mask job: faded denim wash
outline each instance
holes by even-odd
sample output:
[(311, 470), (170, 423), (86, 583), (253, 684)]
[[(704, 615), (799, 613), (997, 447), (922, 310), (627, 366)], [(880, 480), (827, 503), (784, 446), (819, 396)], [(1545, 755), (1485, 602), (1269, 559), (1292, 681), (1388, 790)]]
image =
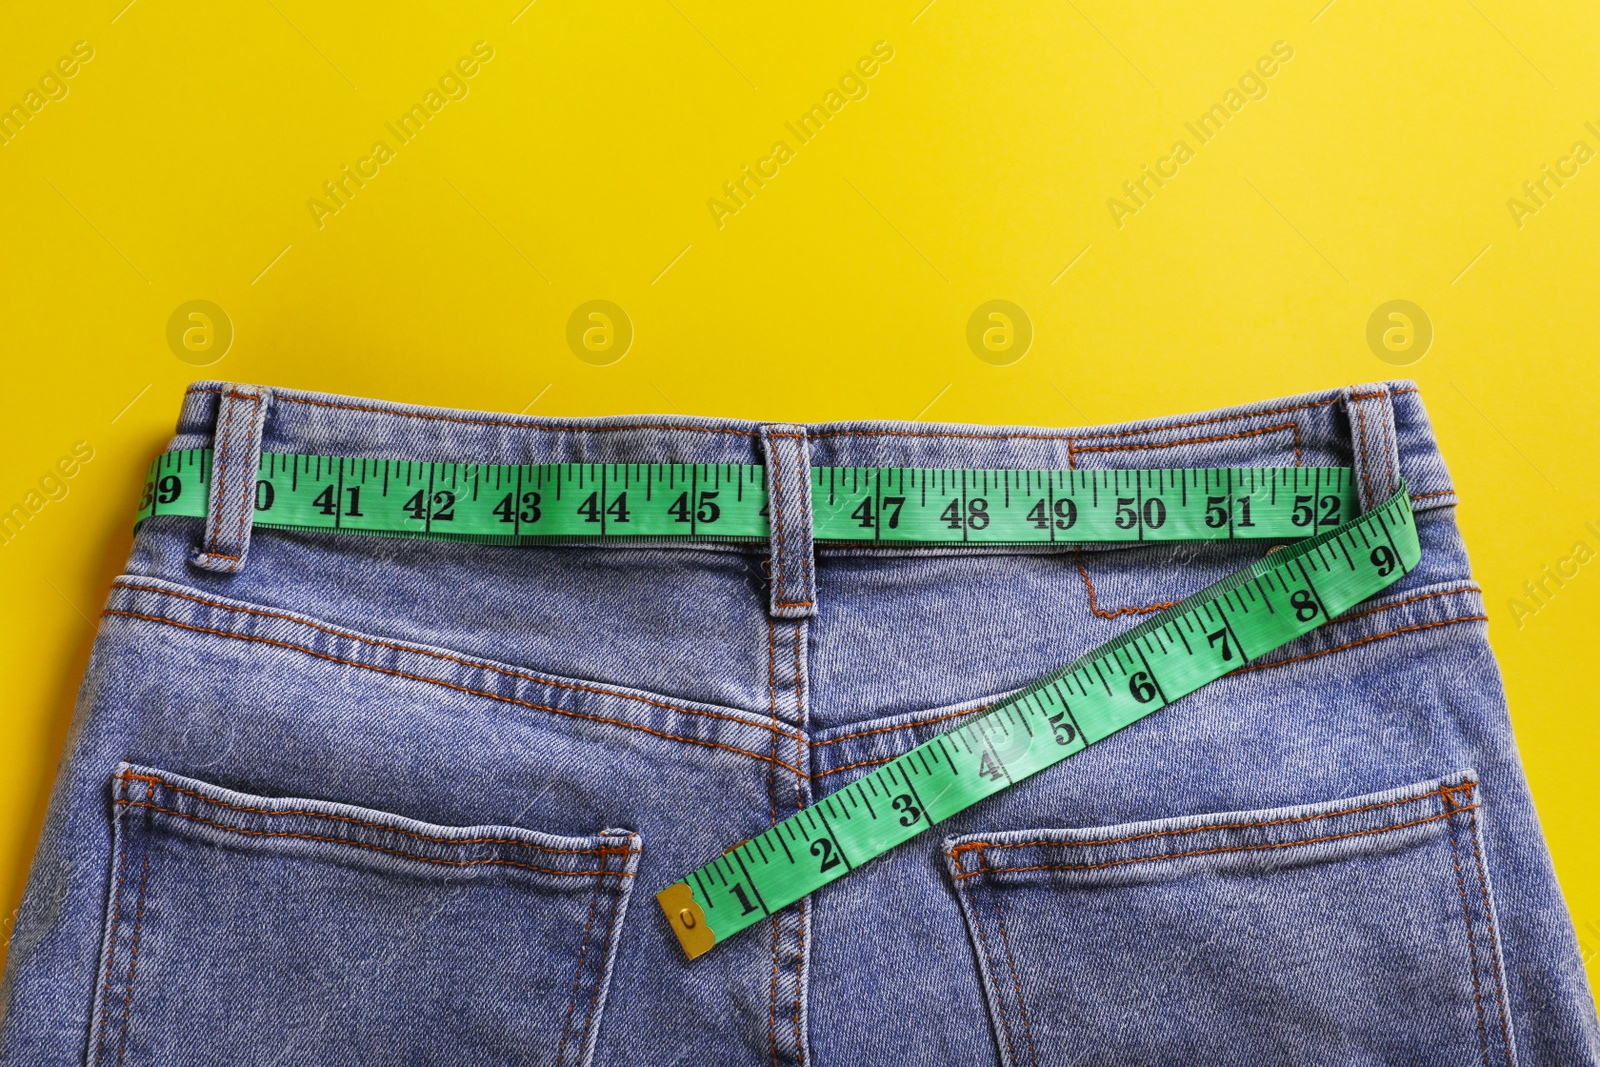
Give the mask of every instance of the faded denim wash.
[[(1415, 386), (1397, 381), (1118, 426), (1058, 430), (903, 423), (773, 424), (664, 416), (569, 420), (471, 413), (209, 382), (188, 391), (171, 448), (215, 447), (219, 459), (207, 521), (161, 516), (143, 525), (106, 607), (0, 986), (0, 1065), (593, 1064), (711, 1065), (1398, 1064), (1600, 1065), (1595, 1006), (1514, 745), (1482, 606), (1454, 520), (1455, 495)], [(1366, 508), (1402, 475), (1413, 494), (1424, 558), (1406, 579), (1338, 620), (946, 823), (688, 964), (651, 896), (676, 877), (1272, 548), (1266, 544), (914, 549), (812, 545), (808, 465), (1076, 468), (1354, 465)], [(506, 547), (251, 528), (252, 465), (262, 451), (436, 460), (763, 463), (779, 512), (771, 543)]]

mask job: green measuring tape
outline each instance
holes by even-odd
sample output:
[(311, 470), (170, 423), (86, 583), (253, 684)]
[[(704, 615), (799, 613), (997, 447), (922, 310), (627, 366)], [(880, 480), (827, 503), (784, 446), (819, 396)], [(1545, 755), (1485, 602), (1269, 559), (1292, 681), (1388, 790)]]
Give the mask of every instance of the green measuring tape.
[(949, 817), (1104, 738), (1313, 629), (1395, 582), (1417, 564), (1421, 551), (1404, 483), (1395, 495), (1371, 512), (1278, 552), (1188, 598), (959, 726), (926, 742), (719, 857), (656, 894), (689, 959)]
[[(505, 465), (419, 462), (268, 453), (260, 457), (253, 519), (257, 526), (504, 544), (686, 539), (765, 542), (770, 536), (764, 466), (730, 464), (569, 464)], [(839, 543), (1026, 544), (1302, 538), (1334, 528), (1356, 516), (1357, 504), (1350, 469), (1330, 467), (1097, 471), (817, 467), (811, 470), (814, 540)], [(166, 452), (150, 465), (136, 521), (159, 515), (206, 516), (211, 471), (211, 449)]]
[[(913, 749), (659, 891), (658, 900), (690, 959), (935, 824), (1084, 748), (1311, 630), (1398, 580), (1420, 560), (1420, 549), (1406, 488), (1361, 516), (1348, 467), (1092, 471), (820, 467), (811, 469), (813, 537), (831, 543), (1026, 544), (1255, 539), (1298, 542), (1168, 609), (967, 722)], [(264, 454), (256, 476), (255, 525), (500, 544), (675, 540), (766, 541), (770, 530), (764, 467), (732, 464), (570, 464), (502, 465)], [(213, 453), (198, 449), (165, 453), (149, 467), (136, 520), (162, 515), (206, 516)]]

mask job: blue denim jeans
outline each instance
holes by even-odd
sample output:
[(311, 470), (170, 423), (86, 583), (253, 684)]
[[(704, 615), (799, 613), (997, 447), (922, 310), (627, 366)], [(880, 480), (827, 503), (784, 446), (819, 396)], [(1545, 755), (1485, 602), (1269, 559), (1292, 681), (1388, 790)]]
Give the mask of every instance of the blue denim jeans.
[[(550, 419), (467, 413), (210, 382), (190, 389), (172, 447), (218, 450), (209, 518), (149, 520), (111, 592), (14, 935), (0, 1001), (0, 1062), (9, 1065), (768, 1064), (1600, 1064), (1595, 1008), (1515, 748), (1476, 586), (1454, 520), (1455, 496), (1415, 387), (1399, 381), (1118, 426), (1064, 430), (867, 422), (801, 426), (690, 418)], [(651, 896), (688, 870), (1269, 550), (1266, 544), (924, 549), (816, 546), (811, 537), (808, 465), (1090, 468), (1354, 465), (1365, 508), (1404, 475), (1417, 511), (1424, 558), (1415, 572), (1360, 608), (928, 833), (689, 964)], [(771, 543), (506, 547), (251, 528), (254, 463), (262, 451), (490, 462), (728, 462), (765, 464), (775, 519)]]

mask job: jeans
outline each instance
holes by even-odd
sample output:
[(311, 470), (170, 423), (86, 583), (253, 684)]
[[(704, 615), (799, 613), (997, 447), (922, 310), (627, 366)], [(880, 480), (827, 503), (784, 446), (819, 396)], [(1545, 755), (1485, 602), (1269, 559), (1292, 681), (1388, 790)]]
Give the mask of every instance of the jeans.
[[(640, 1064), (1600, 1064), (1600, 1035), (1577, 946), (1518, 760), (1481, 603), (1454, 520), (1455, 495), (1414, 385), (1397, 381), (1119, 426), (1067, 430), (861, 422), (803, 426), (664, 416), (573, 420), (479, 414), (209, 382), (188, 391), (172, 447), (217, 449), (208, 517), (148, 520), (109, 596), (10, 948), (0, 1003), (0, 1064)], [(675, 878), (1274, 547), (1260, 542), (1097, 546), (828, 547), (811, 538), (809, 464), (1017, 469), (1353, 465), (1366, 509), (1403, 476), (1413, 496), (1424, 554), (1413, 574), (1337, 620), (961, 815), (688, 963), (652, 895)], [(509, 547), (251, 528), (255, 465), (262, 451), (485, 462), (726, 462), (765, 465), (773, 518), (770, 542)]]

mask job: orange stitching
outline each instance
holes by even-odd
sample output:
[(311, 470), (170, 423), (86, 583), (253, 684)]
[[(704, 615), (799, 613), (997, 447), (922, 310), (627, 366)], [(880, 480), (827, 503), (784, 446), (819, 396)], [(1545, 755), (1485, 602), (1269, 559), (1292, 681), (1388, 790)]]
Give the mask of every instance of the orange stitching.
[[(564, 1057), (564, 1051), (576, 1002), (577, 993), (583, 976), (588, 941), (597, 907), (601, 878), (597, 877), (591, 893), (591, 907), (585, 926), (578, 959), (575, 978), (569, 1000), (569, 1007), (566, 1015), (556, 1063), (559, 1065)], [(601, 872), (604, 873), (604, 858), (601, 862)]]
[(566, 871), (546, 868), (504, 859), (448, 860), (428, 857), (345, 838), (280, 831), (252, 830), (233, 826), (145, 801), (117, 800), (119, 806), (144, 808), (197, 822), (218, 829), (247, 836), (292, 838), (346, 845), (424, 862), (455, 867), (465, 867), (487, 865), (518, 867), (541, 873), (556, 875), (583, 876), (614, 874), (618, 877), (633, 877), (632, 873), (624, 871), (612, 872), (604, 870), (605, 854), (608, 850), (600, 849), (602, 870)]
[[(800, 1038), (800, 995), (805, 968), (805, 926), (806, 920), (805, 901), (800, 912), (800, 925), (795, 932), (795, 1010), (795, 1061), (805, 1065), (805, 1046)], [(805, 724), (805, 677), (800, 660), (800, 624), (797, 620), (794, 625), (795, 629), (795, 721)], [(795, 811), (805, 808), (805, 785), (799, 775), (795, 773)], [(805, 757), (800, 739), (795, 736), (795, 766), (800, 766)], [(778, 769), (773, 768), (773, 777), (778, 773)]]
[(601, 847), (588, 849), (566, 849), (543, 846), (515, 838), (490, 837), (472, 838), (453, 838), (434, 836), (346, 816), (308, 810), (258, 808), (232, 804), (154, 777), (129, 773), (123, 778), (148, 782), (213, 805), (234, 811), (272, 816), (304, 816), (348, 823), (366, 828), (408, 836), (424, 841), (446, 845), (491, 843), (512, 845), (549, 853), (595, 855), (616, 854), (616, 850)]
[(825, 431), (812, 433), (810, 437), (858, 436), (950, 437), (954, 438), (1070, 440), (1076, 438), (1095, 440), (1106, 438), (1153, 433), (1252, 418), (1256, 418), (1293, 411), (1325, 407), (1339, 402), (1338, 398), (1309, 403), (1237, 413), (1186, 422), (1168, 423), (1149, 427), (1117, 431), (1085, 432), (1094, 428), (1078, 427), (1071, 432), (1056, 434), (1014, 433), (977, 434), (964, 432), (876, 431)]
[[(606, 958), (601, 957), (591, 995), (591, 999), (584, 1026), (582, 1039), (585, 1043), (594, 1021), (594, 1016), (602, 981), (605, 976)], [(606, 947), (605, 952), (609, 955), (615, 931), (621, 897), (621, 884), (620, 881), (612, 895), (612, 903), (607, 922), (607, 931), (604, 943)]]
[[(773, 485), (769, 510), (771, 514), (770, 524), (777, 534), (775, 597), (773, 603), (775, 607), (809, 607), (811, 601), (793, 602), (782, 599), (788, 588), (784, 579), (786, 564), (785, 535), (783, 516), (783, 495), (781, 487), (782, 457), (775, 446), (770, 454)], [(769, 432), (768, 438), (786, 437), (793, 438), (798, 435)]]
[(149, 839), (147, 834), (135, 925), (131, 941), (130, 961), (118, 1055), (118, 1067), (123, 1063), (131, 1012), (131, 1001), (136, 973), (137, 955), (141, 939), (142, 914), (144, 910), (149, 869)]
[[(350, 410), (436, 421), (446, 421), (474, 425), (499, 426), (554, 432), (583, 432), (637, 430), (643, 429), (683, 430), (695, 432), (735, 434), (750, 437), (757, 436), (756, 432), (736, 429), (682, 425), (668, 425), (646, 424), (611, 426), (586, 426), (573, 424), (535, 425), (509, 420), (473, 419), (441, 414), (405, 411), (373, 406), (341, 403), (278, 394), (278, 401), (346, 410)], [(222, 393), (217, 389), (191, 387), (187, 392)]]
[(772, 931), (772, 957), (773, 961), (770, 988), (769, 1039), (773, 1066), (777, 1067), (779, 1061), (776, 1040), (776, 1015), (777, 983), (779, 964), (779, 919), (776, 915), (771, 917)]
[(1491, 941), (1489, 952), (1494, 970), (1497, 990), (1496, 1002), (1501, 1024), (1503, 1041), (1508, 1067), (1512, 1067), (1510, 1038), (1504, 1003), (1501, 998), (1504, 991), (1497, 949), (1498, 939), (1488, 893), (1483, 855), (1479, 844), (1475, 810), (1469, 810), (1469, 815), (1476, 862), (1485, 909), (1485, 917), (1490, 929)]
[[(1073, 442), (1068, 441), (1072, 469), (1076, 469), (1075, 458), (1078, 452), (1114, 451), (1128, 449), (1152, 449), (1233, 439), (1290, 429), (1294, 435), (1297, 468), (1302, 462), (1302, 455), (1299, 426), (1296, 421), (1234, 434), (1197, 438), (1187, 438), (1174, 441), (1129, 445), (1074, 447)], [(1096, 591), (1083, 559), (1082, 547), (1074, 547), (1074, 553), (1078, 569), (1088, 593), (1091, 612), (1099, 617), (1109, 619), (1127, 615), (1151, 613), (1172, 606), (1177, 602), (1160, 602), (1145, 606), (1125, 606), (1108, 612), (1098, 607)]]
[[(1011, 1062), (1016, 1063), (1015, 1050), (1003, 994), (1000, 990), (986, 936), (971, 892), (964, 892), (987, 966), (991, 985), (995, 993), (995, 1002), (998, 1006), (1002, 1031), (1005, 1036)], [(961, 889), (959, 882), (964, 875), (958, 875), (956, 888)], [(980, 851), (979, 857), (980, 865), (984, 862)]]
[[(1362, 836), (1370, 836), (1450, 818), (1452, 812), (1448, 811), (1420, 819), (1383, 827), (1281, 843), (1273, 843), (1245, 846), (1230, 846), (1148, 857), (1137, 857), (1094, 864), (1042, 865), (1018, 867), (983, 868), (960, 876), (964, 878), (983, 873), (1011, 873), (1041, 870), (1094, 870), (1124, 865), (1159, 861), (1220, 853), (1289, 848)], [(1455, 811), (1470, 809), (1462, 806)]]
[(170, 591), (127, 582), (119, 579), (112, 582), (113, 588), (122, 588), (188, 600), (215, 609), (283, 620), (340, 638), (404, 653), (412, 653), (553, 687), (634, 701), (667, 710), (736, 722), (758, 728), (781, 732), (788, 736), (794, 736), (775, 721), (769, 725), (726, 714), (679, 706), (650, 698), (578, 683), (564, 682), (551, 678), (474, 661), (444, 653), (355, 634), (283, 613), (243, 606), (234, 606), (175, 591)]
[(1117, 445), (1075, 447), (1075, 453), (1159, 449), (1191, 444), (1207, 443), (1251, 437), (1287, 429), (1293, 431), (1297, 467), (1302, 466), (1302, 458), (1299, 425), (1296, 421), (1229, 434), (1217, 435), (1208, 437), (1186, 438), (1172, 441)]
[(1454, 495), (1456, 491), (1453, 488), (1440, 491), (1410, 495), (1412, 500), (1418, 500), (1447, 495)]
[(993, 705), (983, 705), (968, 710), (951, 713), (910, 723), (876, 728), (843, 735), (828, 739), (812, 742), (812, 748), (821, 747), (854, 738), (882, 733), (914, 728), (973, 714), (986, 710)]
[[(1083, 432), (1092, 428), (1078, 428), (1073, 432), (1058, 434), (1007, 433), (979, 434), (956, 432), (942, 432), (844, 430), (812, 432), (810, 437), (857, 436), (949, 437), (955, 438), (1068, 440), (1069, 444), (1073, 438), (1096, 439), (1153, 433), (1265, 416), (1294, 411), (1315, 409), (1339, 403), (1341, 398), (1332, 399), (1238, 413), (1186, 422), (1166, 423), (1156, 426), (1118, 431)], [(1391, 396), (1417, 394), (1416, 388), (1394, 390)]]
[(813, 776), (814, 781), (844, 771), (860, 767), (874, 765), (888, 762), (897, 757), (885, 757), (860, 761), (840, 766)]
[[(236, 572), (246, 551), (246, 524), (250, 515), (250, 508), (253, 501), (254, 479), (248, 476), (248, 470), (245, 483), (240, 492), (240, 505), (235, 542), (240, 550), (238, 557), (234, 557), (230, 572)], [(256, 421), (260, 413), (261, 397), (258, 391), (254, 400), (246, 448), (252, 452), (259, 452), (260, 440), (256, 430)], [(219, 477), (219, 493), (225, 487), (221, 485)]]
[[(769, 1038), (773, 1065), (777, 1067), (778, 1061), (776, 1021), (777, 983), (780, 958), (779, 953), (779, 919), (772, 916), (772, 967), (770, 987)], [(772, 617), (768, 614), (767, 623), (769, 638), (769, 706), (772, 717), (776, 720), (775, 623)], [(769, 767), (768, 783), (770, 819), (769, 826), (777, 824), (775, 782), (777, 770), (775, 763)], [(777, 733), (770, 734), (772, 747), (771, 754), (775, 762), (777, 754)]]
[[(102, 999), (102, 1012), (100, 1024), (97, 1051), (104, 1047), (104, 1038), (111, 992), (111, 982), (116, 955), (116, 939), (122, 905), (122, 892), (126, 862), (128, 833), (124, 827), (122, 835), (122, 844), (119, 862), (116, 886), (112, 898), (113, 902), (111, 926), (107, 954), (105, 990)], [(125, 800), (127, 787), (124, 779), (121, 787)]]
[[(501, 702), (566, 716), (617, 725), (667, 739), (721, 749), (765, 761), (771, 757), (721, 743), (671, 734), (624, 721), (535, 703), (476, 689), (429, 677), (344, 659), (293, 644), (250, 635), (239, 634), (190, 625), (166, 618), (119, 610), (107, 609), (101, 614), (134, 618), (216, 636), (263, 644), (299, 652), (324, 660), (406, 679), (435, 685)], [(779, 760), (780, 765), (799, 774), (799, 770)]]
[[(774, 452), (774, 498), (776, 502), (778, 521), (782, 523), (781, 485), (779, 480), (781, 460)], [(810, 554), (809, 550), (801, 558), (802, 581), (807, 592), (812, 588)], [(774, 603), (779, 607), (812, 607), (815, 601), (809, 598), (804, 600), (779, 600)], [(793, 439), (802, 443), (807, 436), (803, 433), (769, 432), (769, 437)], [(801, 470), (802, 495), (809, 492), (809, 480)], [(779, 564), (779, 585), (781, 591), (787, 592), (783, 579), (783, 562)], [(783, 554), (783, 531), (779, 530), (779, 552)], [(804, 461), (807, 455), (802, 448), (797, 455), (798, 459)], [(808, 462), (801, 466), (809, 466)]]
[(1359, 639), (1327, 649), (1281, 660), (1242, 667), (1230, 672), (1229, 676), (1276, 667), (1314, 658), (1399, 634), (1418, 631), (1466, 621), (1488, 621), (1487, 615), (1468, 615), (1444, 620), (1404, 627)]
[(1395, 608), (1418, 601), (1442, 596), (1466, 593), (1480, 593), (1481, 589), (1475, 586), (1468, 586), (1459, 588), (1420, 594), (1395, 602), (1379, 605), (1362, 612), (1337, 616), (1337, 621), (1349, 621)]
[[(796, 675), (795, 692), (797, 721), (804, 725), (807, 721), (804, 705), (804, 691), (800, 645), (800, 624), (797, 620), (795, 624), (795, 671)], [(805, 801), (802, 777), (798, 769), (806, 762), (805, 739), (803, 732), (795, 734), (796, 746), (796, 778), (797, 810), (803, 809)]]
[[(1453, 822), (1447, 826), (1459, 890), (1463, 907), (1463, 913), (1469, 945), (1469, 951), (1480, 1035), (1480, 1046), (1484, 1067), (1488, 1067), (1487, 1037), (1482, 1004), (1474, 935), (1460, 865), (1459, 851), (1455, 842)], [(1447, 819), (1462, 808), (1451, 808), (1448, 797), (1444, 800)]]
[(1082, 547), (1074, 547), (1074, 555), (1080, 575), (1088, 592), (1090, 609), (1093, 614), (1102, 618), (1111, 619), (1126, 615), (1143, 614), (1155, 612), (1174, 606), (1179, 601), (1161, 602), (1145, 606), (1127, 606), (1108, 611), (1100, 608), (1097, 603), (1096, 592), (1083, 560)]
[[(1230, 672), (1228, 676), (1280, 666), (1333, 653), (1373, 641), (1415, 631), (1466, 621), (1487, 621), (1487, 615), (1471, 615), (1397, 629), (1363, 638), (1324, 650), (1283, 660), (1242, 667)], [(846, 770), (888, 762), (897, 757), (884, 757), (846, 764), (814, 775), (814, 781)], [(911, 728), (940, 719), (932, 719), (897, 727), (888, 727), (813, 743), (813, 748), (864, 734)], [(1457, 589), (1410, 598), (1417, 600), (1463, 592), (1476, 592), (1476, 589)], [(1371, 614), (1410, 602), (1409, 600), (1379, 607), (1361, 614)], [(968, 712), (954, 713), (943, 718), (976, 713), (985, 710), (992, 704)], [(1334, 621), (1349, 621), (1343, 618)]]
[[(1012, 848), (1038, 846), (1081, 847), (1109, 845), (1150, 838), (1217, 830), (1234, 830), (1295, 824), (1389, 808), (1426, 800), (1430, 793), (1347, 809), (1309, 815), (1254, 822), (1209, 825), (1153, 831), (1119, 837), (1077, 841), (1057, 841), (1039, 840), (1019, 842), (995, 842), (981, 841), (962, 843), (946, 853), (952, 857), (974, 848), (983, 849)], [(1440, 788), (1447, 793), (1472, 789), (1469, 783), (1462, 786)]]
[[(1087, 434), (1080, 431), (1075, 434), (980, 434), (957, 432), (927, 432), (880, 430), (843, 430), (812, 432), (808, 437), (861, 436), (942, 437), (988, 439), (1028, 439), (1061, 440), (1075, 436), (1093, 439), (1151, 433), (1318, 408), (1338, 403), (1339, 398), (1238, 413), (1187, 422), (1165, 424), (1144, 428)], [(276, 399), (286, 402), (438, 421), (448, 421), (476, 425), (491, 425), (552, 432), (585, 432), (647, 429), (682, 430), (694, 432), (736, 434), (751, 437), (760, 436), (754, 431), (696, 426), (643, 424), (619, 426), (589, 426), (574, 424), (541, 425), (507, 420), (468, 419), (455, 416), (414, 412), (371, 406), (338, 403), (279, 394)], [(222, 393), (220, 389), (191, 386), (185, 393)], [(1390, 396), (1417, 394), (1416, 388), (1394, 390)], [(1372, 394), (1359, 394), (1356, 399), (1368, 397)]]
[(1373, 503), (1370, 479), (1370, 459), (1364, 414), (1364, 405), (1358, 403), (1356, 407), (1357, 411), (1360, 430), (1361, 449), (1359, 454), (1355, 457), (1360, 466), (1369, 507)]
[[(234, 414), (234, 405), (224, 400), (226, 407), (222, 436), (217, 448), (217, 461), (219, 465), (216, 471), (214, 494), (216, 500), (220, 503), (229, 457), (228, 444), (231, 434), (231, 426)], [(220, 532), (216, 523), (212, 521), (214, 511), (208, 500), (208, 510), (207, 523), (211, 528), (208, 551), (218, 548)], [(229, 400), (234, 397), (230, 393)]]
[(1031, 1033), (1031, 1025), (1022, 996), (1020, 982), (1002, 913), (996, 896), (992, 892), (990, 895), (996, 914), (1013, 979), (1019, 1013), (1022, 1020), (1031, 1058), (1035, 1066), (1037, 1067), (1037, 1054)]
[(800, 1025), (801, 1005), (801, 985), (803, 977), (805, 928), (808, 916), (806, 903), (806, 898), (802, 898), (799, 924), (797, 928), (797, 938), (796, 990), (794, 1010), (794, 1032), (797, 1062), (804, 1065), (804, 1052)]

